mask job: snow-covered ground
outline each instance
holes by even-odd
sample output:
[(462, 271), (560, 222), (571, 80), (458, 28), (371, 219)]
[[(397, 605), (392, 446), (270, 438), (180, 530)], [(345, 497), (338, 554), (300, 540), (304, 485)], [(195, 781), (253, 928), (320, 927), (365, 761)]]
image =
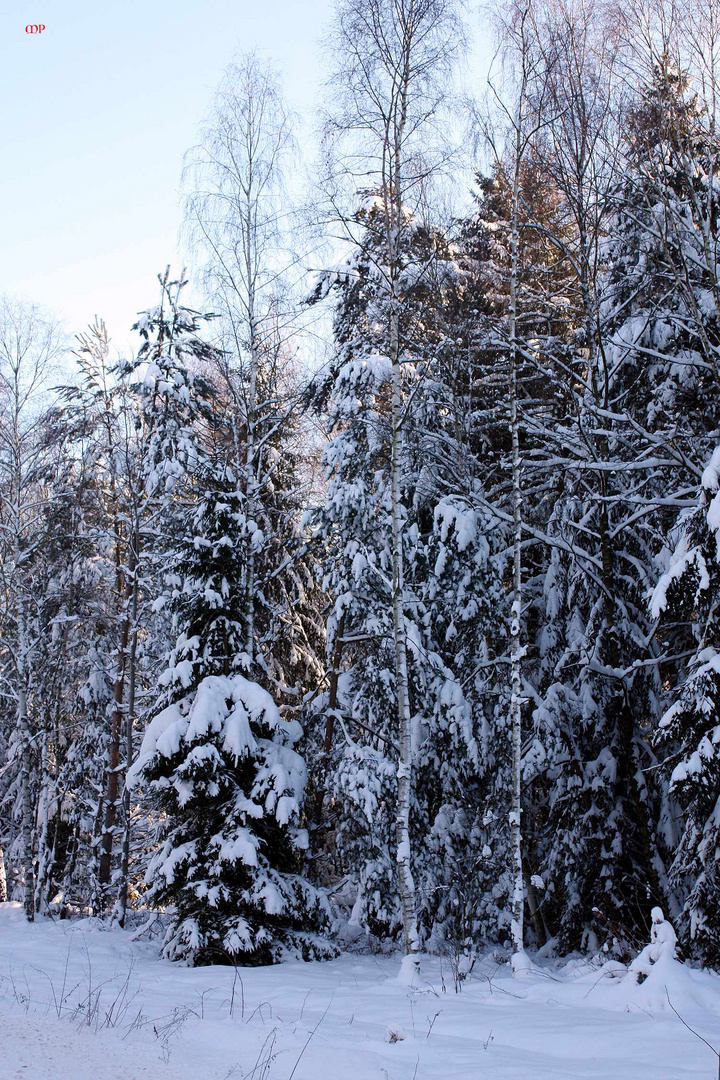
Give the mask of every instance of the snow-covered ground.
[(0, 1080), (273, 1080), (586, 1080), (678, 1080), (717, 1077), (717, 1059), (681, 1022), (668, 1006), (667, 994), (682, 1017), (712, 1043), (720, 1044), (720, 977), (662, 963), (640, 987), (580, 961), (533, 971), (525, 980), (511, 979), (507, 967), (486, 956), (456, 995), (449, 964), (429, 958), (422, 967), (427, 986), (414, 992), (396, 981), (398, 958), (347, 955), (327, 963), (288, 963), (273, 968), (239, 969), (221, 967), (190, 969), (158, 960), (156, 944), (131, 941), (130, 933), (102, 929), (93, 921), (26, 924), (18, 905), (0, 905)]

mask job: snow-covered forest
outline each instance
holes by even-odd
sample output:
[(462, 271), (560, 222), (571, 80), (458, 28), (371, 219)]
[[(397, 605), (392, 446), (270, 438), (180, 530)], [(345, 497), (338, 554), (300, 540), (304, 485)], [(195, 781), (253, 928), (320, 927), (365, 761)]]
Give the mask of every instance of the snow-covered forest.
[(439, 957), (460, 984), (491, 949), (521, 981), (544, 959), (571, 955), (643, 983), (658, 960), (714, 970), (720, 962), (720, 2), (685, 0), (509, 0), (482, 13), (496, 50), (487, 80), (466, 69), (464, 8), (453, 0), (339, 0), (326, 45), (327, 86), (312, 150), (269, 60), (241, 53), (225, 72), (182, 177), (187, 267), (160, 271), (156, 295), (138, 296), (135, 352), (116, 351), (100, 317), (75, 336), (33, 303), (5, 298), (0, 309), (0, 901), (22, 906), (27, 922), (86, 919), (156, 939), (166, 960), (234, 968), (398, 951), (402, 984), (416, 988)]

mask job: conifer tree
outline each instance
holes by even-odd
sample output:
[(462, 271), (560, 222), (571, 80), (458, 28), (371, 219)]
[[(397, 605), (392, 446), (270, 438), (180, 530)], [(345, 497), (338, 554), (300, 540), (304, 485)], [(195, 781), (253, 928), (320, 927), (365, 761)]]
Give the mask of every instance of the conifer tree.
[(718, 621), (718, 585), (720, 506), (719, 486), (720, 450), (716, 449), (703, 474), (701, 499), (694, 510), (685, 512), (679, 523), (677, 544), (668, 568), (659, 581), (652, 598), (652, 614), (660, 619), (661, 635), (670, 643), (676, 640), (676, 628), (691, 620), (696, 644), (673, 693), (673, 702), (661, 719), (655, 741), (665, 756), (665, 770), (672, 797), (682, 809), (679, 834), (671, 850), (670, 883), (681, 909), (678, 921), (680, 932), (690, 952), (706, 964), (716, 966), (720, 959), (720, 927), (717, 916), (720, 887), (717, 878), (720, 839), (718, 808), (720, 801), (720, 773), (717, 748), (720, 741), (720, 645)]
[(216, 96), (211, 117), (202, 130), (200, 143), (188, 157), (186, 223), (198, 255), (203, 292), (216, 314), (216, 343), (221, 350), (213, 375), (217, 391), (215, 407), (223, 409), (229, 435), (224, 451), (244, 497), (243, 515), (235, 524), (244, 529), (244, 563), (237, 568), (245, 588), (245, 650), (254, 676), (267, 685), (286, 709), (301, 710), (301, 685), (321, 678), (316, 657), (322, 633), (314, 610), (313, 579), (301, 524), (305, 477), (299, 413), (297, 276), (299, 260), (291, 248), (299, 220), (297, 208), (286, 191), (286, 172), (294, 160), (293, 119), (285, 104), (279, 78), (271, 66), (254, 54), (243, 54), (228, 66)]
[(161, 391), (168, 386), (182, 409), (168, 427), (167, 410), (157, 414), (156, 396), (147, 403), (153, 417), (154, 463), (149, 475), (156, 489), (164, 491), (164, 529), (172, 518), (175, 535), (163, 552), (165, 586), (156, 604), (170, 617), (174, 644), (168, 655), (153, 716), (129, 780), (146, 784), (152, 803), (164, 813), (159, 847), (147, 865), (148, 900), (176, 906), (177, 914), (165, 940), (165, 955), (197, 964), (219, 962), (274, 963), (289, 952), (309, 957), (327, 955), (330, 949), (311, 932), (324, 924), (325, 911), (321, 897), (300, 875), (307, 834), (299, 822), (306, 773), (303, 759), (292, 747), (302, 733), (299, 723), (283, 720), (268, 693), (244, 675), (253, 662), (246, 650), (246, 595), (243, 585), (248, 543), (262, 547), (263, 533), (247, 537), (245, 529), (245, 492), (234, 466), (232, 430), (222, 409), (216, 410), (208, 374), (217, 371), (218, 352), (197, 338), (198, 317), (179, 306), (172, 292), (169, 331), (159, 314), (151, 313), (141, 325), (148, 338), (144, 383)]
[[(473, 397), (467, 368), (468, 338), (460, 316), (463, 273), (444, 232), (413, 220), (408, 211), (400, 262), (404, 293), (399, 331), (403, 358), (403, 391), (408, 403), (402, 455), (403, 548), (409, 648), (408, 678), (416, 785), (411, 805), (410, 827), (420, 932), (435, 948), (472, 947), (483, 933), (496, 937), (503, 847), (486, 842), (499, 825), (497, 800), (493, 809), (484, 797), (495, 785), (495, 717), (483, 694), (489, 684), (498, 643), (497, 608), (502, 592), (486, 535), (490, 519), (473, 507), (475, 473), (466, 434)], [(381, 203), (370, 195), (356, 217), (365, 241), (343, 265), (320, 281), (318, 296), (330, 290), (336, 298), (334, 359), (315, 384), (315, 405), (326, 410), (331, 438), (325, 453), (328, 485), (325, 503), (313, 517), (323, 543), (323, 588), (335, 599), (328, 625), (328, 650), (336, 672), (328, 692), (313, 703), (324, 717), (331, 792), (326, 809), (334, 841), (337, 871), (351, 874), (358, 891), (352, 919), (379, 935), (395, 934), (401, 927), (394, 864), (394, 781), (397, 751), (390, 596), (391, 503), (388, 448), (390, 413), (386, 325), (380, 316), (388, 300), (384, 282), (374, 267), (382, 258)]]

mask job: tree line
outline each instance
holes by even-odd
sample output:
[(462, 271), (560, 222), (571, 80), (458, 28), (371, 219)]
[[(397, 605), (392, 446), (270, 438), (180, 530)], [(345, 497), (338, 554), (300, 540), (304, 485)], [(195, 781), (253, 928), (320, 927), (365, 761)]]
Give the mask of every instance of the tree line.
[(720, 527), (720, 331), (718, 71), (720, 5), (634, 0), (620, 8), (577, 0), (518, 0), (486, 12), (497, 47), (483, 99), (473, 102), (455, 90), (466, 26), (455, 0), (339, 0), (328, 46), (330, 74), (313, 182), (303, 201), (287, 181), (299, 155), (278, 75), (257, 56), (242, 56), (228, 68), (184, 173), (186, 237), (204, 310), (187, 307), (184, 276), (159, 275), (159, 302), (138, 316), (135, 354), (116, 359), (101, 320), (75, 339), (66, 386), (67, 344), (48, 315), (7, 299), (0, 310), (0, 898), (22, 899), (27, 914), (95, 912), (125, 923), (135, 908), (169, 909), (165, 955), (195, 962), (274, 962), (289, 954), (323, 958), (351, 939), (401, 942), (405, 978), (413, 980), (423, 950), (464, 955), (489, 944), (508, 946), (515, 971), (527, 965), (526, 947), (630, 954), (646, 936), (653, 907), (672, 917), (687, 957), (719, 963)]

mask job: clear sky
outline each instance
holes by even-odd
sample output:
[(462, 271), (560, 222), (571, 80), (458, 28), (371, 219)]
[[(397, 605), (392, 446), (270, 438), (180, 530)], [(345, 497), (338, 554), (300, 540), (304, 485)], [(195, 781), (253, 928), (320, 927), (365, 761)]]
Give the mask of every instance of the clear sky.
[[(101, 314), (118, 345), (130, 341), (129, 327), (138, 309), (156, 303), (156, 274), (169, 262), (178, 265), (177, 234), (180, 221), (179, 185), (183, 154), (196, 140), (198, 124), (208, 113), (213, 92), (235, 50), (255, 48), (275, 60), (285, 76), (288, 96), (296, 110), (312, 112), (321, 77), (318, 43), (332, 14), (331, 0), (93, 0), (2, 0), (0, 7), (0, 293), (20, 294), (50, 307), (75, 331)], [(25, 34), (27, 23), (45, 23), (42, 35)]]
[[(105, 0), (0, 0), (0, 293), (18, 294), (50, 307), (76, 332), (98, 315), (103, 316), (117, 345), (125, 348), (132, 339), (129, 328), (137, 311), (156, 302), (156, 274), (169, 262), (178, 267), (177, 235), (181, 217), (179, 190), (183, 154), (196, 140), (198, 125), (208, 113), (214, 90), (235, 51), (256, 48), (277, 63), (284, 76), (290, 106), (311, 118), (323, 77), (319, 43), (332, 16), (333, 0)], [(24, 33), (28, 23), (46, 24), (42, 35)]]

